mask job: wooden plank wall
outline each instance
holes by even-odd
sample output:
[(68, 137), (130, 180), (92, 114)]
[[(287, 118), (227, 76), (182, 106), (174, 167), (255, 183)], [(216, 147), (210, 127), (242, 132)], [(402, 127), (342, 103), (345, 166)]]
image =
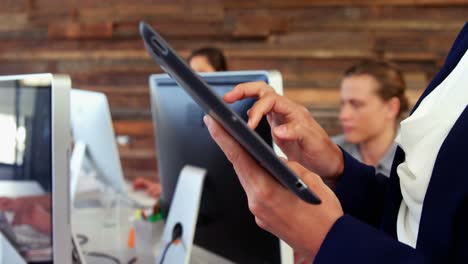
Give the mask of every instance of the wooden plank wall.
[(409, 93), (413, 102), (443, 62), (445, 56), (458, 31), (468, 18), (468, 0), (295, 0), (291, 1), (275, 0), (246, 1), (240, 0), (147, 0), (133, 1), (127, 0), (75, 1), (53, 0), (1, 0), (0, 5), (0, 74), (14, 74), (40, 72), (66, 73), (72, 77), (74, 87), (104, 92), (109, 97), (116, 134), (130, 137), (128, 144), (119, 147), (126, 175), (132, 177), (140, 175), (155, 178), (157, 171), (147, 78), (149, 74), (159, 72), (144, 50), (137, 31), (138, 20), (144, 19), (154, 25), (185, 57), (192, 49), (205, 45), (215, 45), (224, 49), (231, 70), (262, 69), (279, 69), (283, 75), (286, 95), (309, 108), (321, 124), (333, 135), (340, 131), (336, 119), (338, 111), (338, 88), (342, 70), (362, 58), (381, 57), (396, 61), (403, 69), (410, 88)]

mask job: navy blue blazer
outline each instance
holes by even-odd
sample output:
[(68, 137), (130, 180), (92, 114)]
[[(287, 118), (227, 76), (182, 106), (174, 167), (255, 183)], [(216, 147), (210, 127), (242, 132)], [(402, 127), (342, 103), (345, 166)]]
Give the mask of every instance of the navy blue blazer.
[[(344, 170), (341, 180), (335, 191), (342, 205), (345, 215), (338, 220), (327, 235), (315, 259), (315, 263), (468, 263), (468, 108), (465, 108), (445, 139), (437, 156), (424, 201), (418, 235), (416, 249), (398, 242), (396, 232), (396, 221), (402, 198), (396, 166), (404, 161), (404, 152), (398, 147), (389, 179), (375, 173), (374, 169), (359, 162), (343, 151), (345, 163)], [(422, 99), (441, 83), (454, 68), (468, 49), (468, 24), (467, 22), (455, 41), (443, 67), (426, 89), (413, 110), (418, 107)]]

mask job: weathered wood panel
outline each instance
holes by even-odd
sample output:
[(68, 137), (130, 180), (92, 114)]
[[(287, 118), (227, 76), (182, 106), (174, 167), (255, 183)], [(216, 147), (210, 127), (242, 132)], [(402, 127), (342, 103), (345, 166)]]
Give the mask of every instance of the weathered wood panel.
[(282, 72), (286, 96), (307, 107), (330, 134), (340, 133), (337, 117), (339, 105), (339, 87), (342, 73), (347, 67), (363, 58), (386, 58), (394, 61), (402, 68), (409, 88), (409, 97), (413, 103), (441, 65), (458, 31), (468, 19), (468, 0), (335, 0), (321, 1), (297, 0), (293, 1), (271, 0), (250, 1), (218, 0), (151, 0), (131, 1), (127, 0), (79, 1), (47, 0), (0, 0), (0, 74), (11, 74), (45, 72), (68, 73), (72, 78), (74, 87), (102, 92), (108, 96), (117, 136), (129, 137), (127, 144), (118, 146), (127, 177), (144, 176), (157, 178), (155, 141), (151, 117), (148, 75), (161, 72), (145, 52), (138, 31), (138, 22), (143, 19), (155, 26), (183, 56), (187, 56), (192, 49), (206, 45), (215, 45), (225, 50), (230, 70), (275, 69)]

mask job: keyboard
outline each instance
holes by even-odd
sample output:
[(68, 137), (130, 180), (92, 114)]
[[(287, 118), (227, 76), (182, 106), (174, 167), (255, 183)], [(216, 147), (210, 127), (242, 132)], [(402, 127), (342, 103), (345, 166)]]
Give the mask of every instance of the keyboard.
[(11, 244), (16, 246), (17, 245), (16, 240), (16, 236), (4, 212), (0, 212), (0, 230), (6, 238)]
[(20, 225), (12, 227), (13, 231), (16, 237), (16, 241), (19, 246), (24, 249), (25, 248), (28, 250), (35, 249), (39, 249), (51, 247), (51, 234), (45, 234), (38, 231), (28, 225)]
[(51, 234), (44, 234), (35, 230), (35, 229), (28, 225), (11, 226), (3, 212), (0, 212), (0, 230), (9, 241), (16, 249), (27, 261), (35, 262), (36, 261), (47, 261), (51, 260), (52, 256)]

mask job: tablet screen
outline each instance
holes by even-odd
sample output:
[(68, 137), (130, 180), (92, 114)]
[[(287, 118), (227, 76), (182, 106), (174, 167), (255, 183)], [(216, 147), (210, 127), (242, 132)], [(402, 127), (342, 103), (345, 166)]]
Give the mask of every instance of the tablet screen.
[(51, 81), (39, 82), (35, 79), (16, 80), (0, 81), (0, 199), (0, 228), (3, 236), (8, 240), (27, 263), (39, 262), (43, 263), (52, 262), (52, 203), (51, 199), (52, 183), (52, 174), (51, 161), (52, 157), (51, 128)]

